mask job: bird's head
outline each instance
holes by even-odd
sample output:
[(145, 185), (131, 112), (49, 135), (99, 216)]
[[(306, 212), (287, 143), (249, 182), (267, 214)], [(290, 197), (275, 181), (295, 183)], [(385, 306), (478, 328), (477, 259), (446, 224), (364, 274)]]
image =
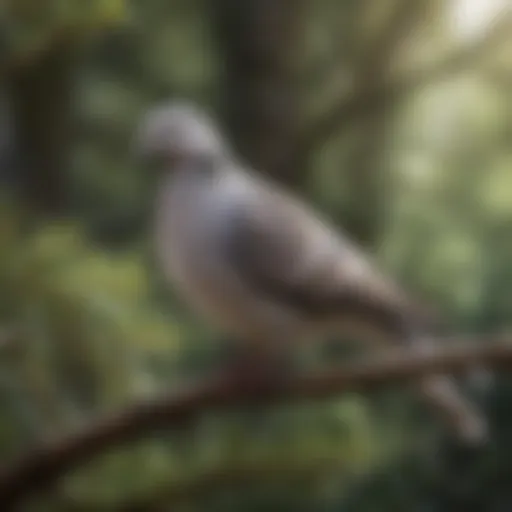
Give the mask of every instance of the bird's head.
[(227, 149), (226, 144), (220, 132), (211, 118), (203, 111), (187, 102), (172, 102), (154, 107), (147, 112), (140, 123), (136, 136), (136, 153), (143, 161), (157, 171), (171, 170), (182, 163), (212, 161), (225, 155)]

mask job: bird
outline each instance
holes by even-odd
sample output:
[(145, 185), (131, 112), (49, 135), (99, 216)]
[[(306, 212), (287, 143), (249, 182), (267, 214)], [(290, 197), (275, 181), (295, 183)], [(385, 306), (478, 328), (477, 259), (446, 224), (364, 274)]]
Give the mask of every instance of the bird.
[[(430, 351), (434, 344), (432, 316), (377, 265), (367, 253), (345, 233), (300, 197), (262, 172), (251, 168), (230, 145), (220, 126), (206, 110), (187, 100), (169, 100), (150, 107), (141, 118), (135, 137), (136, 153), (158, 176), (154, 213), (153, 239), (156, 259), (166, 281), (173, 286), (183, 300), (204, 321), (235, 338), (240, 348), (240, 361), (250, 361), (242, 372), (248, 371), (251, 364), (271, 367), (274, 361), (278, 374), (283, 354), (289, 353), (298, 344), (306, 344), (331, 334), (355, 333), (371, 345), (407, 347), (415, 352)], [(440, 417), (458, 439), (470, 444), (479, 444), (487, 438), (487, 423), (483, 414), (463, 395), (449, 374), (421, 377), (414, 385), (425, 401)]]

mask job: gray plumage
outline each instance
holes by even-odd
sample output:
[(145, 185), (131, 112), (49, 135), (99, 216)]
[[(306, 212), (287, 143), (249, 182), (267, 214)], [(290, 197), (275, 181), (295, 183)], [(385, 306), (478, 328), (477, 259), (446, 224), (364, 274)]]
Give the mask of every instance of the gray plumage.
[[(212, 324), (243, 341), (249, 350), (271, 353), (281, 350), (283, 345), (314, 339), (330, 332), (346, 332), (354, 329), (367, 339), (407, 344), (420, 351), (429, 347), (430, 316), (409, 298), (398, 286), (379, 272), (373, 262), (347, 238), (299, 200), (267, 179), (238, 162), (216, 126), (203, 112), (185, 103), (174, 103), (152, 109), (143, 121), (138, 136), (138, 148), (143, 155), (157, 162), (160, 170), (164, 170), (156, 204), (155, 240), (157, 257), (165, 274), (191, 306)], [(462, 438), (473, 441), (482, 440), (486, 432), (485, 421), (461, 395), (448, 377), (435, 376), (423, 379), (418, 385), (420, 391)]]

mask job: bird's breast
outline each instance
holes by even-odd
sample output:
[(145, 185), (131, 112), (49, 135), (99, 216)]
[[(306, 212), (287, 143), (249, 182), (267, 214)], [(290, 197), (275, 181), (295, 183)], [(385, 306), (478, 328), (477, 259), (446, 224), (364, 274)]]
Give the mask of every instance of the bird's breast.
[(175, 189), (167, 193), (157, 207), (156, 239), (157, 257), (165, 275), (183, 300), (212, 325), (241, 338), (269, 338), (277, 333), (289, 333), (293, 326), (299, 325), (293, 314), (259, 296), (233, 269), (226, 259), (223, 244), (233, 213), (233, 205), (250, 200), (242, 183), (233, 182), (216, 189)]
[(207, 194), (200, 189), (192, 187), (183, 186), (175, 188), (170, 187), (162, 192), (157, 206), (155, 238), (157, 258), (167, 278), (181, 288), (187, 289), (198, 285), (207, 263), (209, 250), (207, 238), (210, 231), (208, 224), (211, 220), (210, 201)]
[(221, 192), (214, 189), (194, 186), (181, 186), (163, 191), (156, 211), (156, 255), (161, 268), (167, 278), (179, 294), (194, 310), (223, 327), (228, 323), (233, 307), (235, 292), (222, 257), (222, 247), (219, 247), (219, 233), (225, 223), (226, 200)]

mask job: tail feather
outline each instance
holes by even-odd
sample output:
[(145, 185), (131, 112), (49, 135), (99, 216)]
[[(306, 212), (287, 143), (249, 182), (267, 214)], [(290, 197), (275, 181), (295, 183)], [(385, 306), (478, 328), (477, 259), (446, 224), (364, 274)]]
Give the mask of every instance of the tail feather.
[(488, 427), (486, 419), (484, 417), (471, 402), (463, 397), (452, 378), (444, 375), (436, 375), (422, 379), (418, 384), (419, 391), (426, 401), (432, 408), (462, 441), (472, 445), (485, 443), (488, 437)]
[[(467, 398), (463, 394), (453, 377), (445, 374), (428, 375), (418, 381), (416, 385), (419, 392), (425, 401), (444, 423), (462, 442), (472, 445), (484, 444), (488, 438), (488, 423), (483, 413)], [(414, 336), (409, 339), (412, 347), (415, 351), (428, 352), (434, 348), (433, 340), (427, 336)]]

